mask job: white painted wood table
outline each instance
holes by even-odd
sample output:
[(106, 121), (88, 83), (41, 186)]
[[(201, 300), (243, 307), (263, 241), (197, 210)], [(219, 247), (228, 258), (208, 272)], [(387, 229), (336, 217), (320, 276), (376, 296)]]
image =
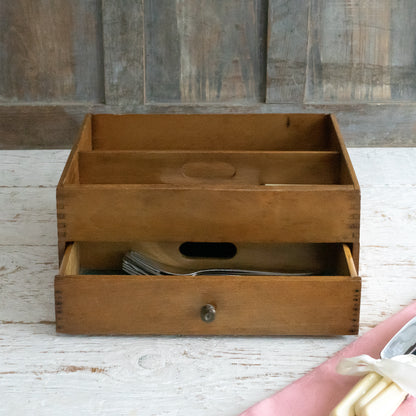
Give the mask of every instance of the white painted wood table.
[[(246, 408), (289, 384), (354, 340), (355, 336), (327, 338), (301, 337), (96, 337), (56, 335), (54, 323), (53, 280), (58, 268), (55, 209), (55, 187), (69, 151), (64, 150), (0, 151), (0, 415), (7, 415), (202, 415), (237, 415)], [(365, 332), (416, 299), (416, 148), (351, 148), (350, 152), (362, 189), (361, 269), (363, 288), (360, 334)]]

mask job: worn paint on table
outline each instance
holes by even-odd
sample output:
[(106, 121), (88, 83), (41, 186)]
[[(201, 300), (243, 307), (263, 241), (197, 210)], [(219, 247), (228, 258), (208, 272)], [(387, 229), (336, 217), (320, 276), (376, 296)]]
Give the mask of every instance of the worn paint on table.
[[(30, 414), (52, 416), (59, 412), (63, 414), (111, 414), (176, 416), (180, 414), (206, 416), (214, 414), (235, 415), (294, 381), (354, 340), (356, 337), (314, 338), (286, 337), (93, 337), (55, 335), (53, 279), (58, 267), (54, 214), (55, 186), (68, 155), (68, 150), (0, 151), (0, 209), (0, 372), (0, 391), (5, 399), (0, 402), (0, 414)], [(362, 198), (362, 241), (360, 261), (360, 274), (363, 280), (363, 292), (360, 329), (362, 334), (416, 299), (416, 233), (415, 226), (416, 172), (415, 167), (416, 149), (350, 149), (349, 153), (361, 185)]]

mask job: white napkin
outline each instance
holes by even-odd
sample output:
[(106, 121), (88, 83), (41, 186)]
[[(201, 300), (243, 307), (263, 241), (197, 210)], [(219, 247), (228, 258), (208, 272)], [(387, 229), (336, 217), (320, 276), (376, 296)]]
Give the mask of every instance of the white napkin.
[(388, 378), (398, 385), (403, 390), (411, 395), (416, 397), (416, 356), (411, 354), (407, 355), (401, 355), (388, 359), (375, 359), (367, 355), (362, 355), (350, 358), (343, 358), (336, 367), (336, 371), (340, 374), (347, 375), (361, 375), (364, 373), (375, 372), (384, 377)]

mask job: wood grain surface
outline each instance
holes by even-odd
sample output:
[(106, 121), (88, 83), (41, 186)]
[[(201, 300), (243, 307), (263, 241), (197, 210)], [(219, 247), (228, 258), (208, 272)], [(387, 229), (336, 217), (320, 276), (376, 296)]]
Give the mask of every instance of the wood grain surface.
[(2, 34), (2, 40), (0, 44), (0, 102), (102, 102), (104, 98), (103, 91), (102, 37), (101, 33), (100, 4), (99, 0), (44, 0), (34, 2), (30, 0), (18, 0), (11, 2), (0, 2), (0, 30)]
[(267, 102), (328, 103), (374, 102), (385, 103), (393, 101), (402, 102), (413, 102), (415, 98), (414, 74), (416, 69), (413, 58), (416, 50), (416, 43), (411, 29), (416, 21), (416, 7), (413, 1), (384, 0), (380, 1), (370, 0), (355, 2), (344, 0), (333, 2), (322, 0), (313, 0), (302, 2), (289, 2), (285, 0), (269, 0), (269, 24)]
[[(304, 277), (266, 276), (171, 276), (167, 278), (163, 276), (73, 275), (66, 276), (58, 275), (55, 281), (56, 305), (56, 331), (68, 334), (109, 334), (216, 335), (340, 335), (357, 333), (358, 308), (356, 300), (361, 287), (360, 279), (353, 279), (348, 276), (308, 276)], [(200, 309), (207, 304), (214, 304), (216, 309), (216, 320), (208, 324), (200, 319)]]
[(0, 148), (66, 148), (70, 146), (85, 113), (248, 113), (315, 112), (336, 113), (347, 143), (356, 146), (411, 146), (415, 144), (416, 88), (416, 41), (412, 31), (416, 21), (416, 3), (412, 0), (365, 0), (360, 2), (311, 0), (205, 0), (198, 2), (190, 0), (67, 0), (17, 1), (0, 3)]
[(267, 59), (267, 103), (302, 103), (304, 99), (307, 74), (307, 53), (309, 34), (309, 1), (301, 0), (270, 0), (268, 14), (268, 29), (269, 33)]
[[(66, 149), (37, 151), (0, 151), (0, 205), (0, 392), (0, 414), (36, 414), (42, 416), (54, 416), (58, 411), (64, 414), (143, 415), (236, 415), (257, 401), (265, 398), (294, 381), (354, 340), (356, 336), (334, 337), (255, 337), (89, 337), (56, 335), (55, 330), (53, 279), (58, 270), (55, 206), (55, 187), (69, 153)], [(415, 285), (416, 281), (416, 214), (414, 202), (416, 198), (416, 149), (349, 148), (349, 152), (361, 186), (362, 206), (360, 273), (363, 281), (360, 333), (364, 333), (416, 299)]]
[(414, 81), (416, 78), (416, 66), (415, 62), (416, 50), (416, 40), (413, 35), (412, 27), (414, 27), (416, 19), (416, 3), (411, 0), (404, 0), (406, 1), (392, 2), (391, 15), (391, 21), (390, 56), (390, 67), (391, 71), (390, 75), (391, 95), (392, 100), (399, 101), (406, 101), (410, 102), (414, 101), (416, 94), (416, 84)]
[[(247, 235), (254, 242), (354, 242), (359, 236), (359, 195), (351, 185), (298, 185), (283, 187), (247, 187), (228, 189), (224, 186), (196, 186), (180, 187), (173, 185), (143, 185), (129, 184), (117, 185), (97, 184), (70, 185), (58, 190), (57, 194), (63, 239), (67, 241), (185, 241), (238, 242), (247, 241)], [(324, 204), (329, 199), (332, 204)]]
[(130, 115), (94, 115), (92, 120), (93, 132), (93, 150), (216, 150), (256, 151), (289, 150), (328, 150), (329, 135), (328, 130), (329, 117), (322, 114), (209, 114), (202, 115), (186, 114), (179, 116), (171, 114), (149, 114), (145, 115), (134, 114)]
[(369, 0), (353, 3), (348, 1), (330, 2), (319, 0), (311, 0), (311, 16), (316, 17), (311, 19), (310, 61), (311, 70), (308, 74), (307, 101), (331, 101), (339, 102), (362, 101), (378, 102), (389, 100), (391, 96), (390, 73), (390, 49), (391, 19), (392, 3), (398, 3), (393, 0), (385, 0), (379, 1)]
[(340, 154), (336, 151), (296, 152), (251, 152), (215, 151), (211, 152), (175, 151), (93, 151), (79, 153), (79, 169), (80, 183), (120, 183), (148, 183), (195, 184), (199, 183), (246, 184), (254, 185), (283, 183), (290, 184), (333, 184), (340, 183)]
[(145, 0), (145, 10), (146, 88), (146, 102), (180, 102), (185, 103), (208, 102), (263, 102), (265, 89), (266, 57), (267, 2), (263, 0), (205, 0), (197, 2), (190, 0)]
[(164, 105), (112, 106), (96, 104), (92, 105), (73, 104), (63, 105), (0, 105), (0, 149), (70, 148), (76, 138), (79, 129), (86, 113), (110, 113), (117, 114), (121, 112), (150, 114), (154, 113), (163, 114), (225, 114), (236, 113), (240, 114), (255, 113), (335, 113), (344, 138), (348, 146), (416, 146), (416, 105), (411, 103), (407, 104), (398, 104), (394, 103), (384, 105), (372, 104), (346, 105), (321, 105), (285, 104), (230, 105)]
[(103, 39), (105, 84), (105, 102), (108, 104), (123, 105), (135, 103), (139, 104), (144, 102), (144, 19), (143, 0), (102, 0)]
[(414, 2), (389, 0), (378, 1), (368, 0), (356, 3), (344, 2), (335, 3), (313, 0), (311, 14), (320, 16), (321, 20), (311, 20), (311, 42), (310, 67), (314, 69), (308, 73), (307, 101), (358, 102), (381, 102), (414, 100), (414, 89), (409, 84), (408, 77), (416, 71), (414, 65), (406, 57), (415, 55), (416, 44), (410, 32), (416, 18)]

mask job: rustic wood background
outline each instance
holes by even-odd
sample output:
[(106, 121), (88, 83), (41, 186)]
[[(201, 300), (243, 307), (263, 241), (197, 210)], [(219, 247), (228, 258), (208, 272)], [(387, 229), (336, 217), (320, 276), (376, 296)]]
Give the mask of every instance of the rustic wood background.
[(413, 32), (416, 22), (416, 2), (411, 0), (96, 0), (15, 0), (0, 2), (0, 148), (69, 148), (85, 113), (134, 113), (305, 112), (335, 112), (347, 143), (351, 146), (416, 146), (416, 37)]

